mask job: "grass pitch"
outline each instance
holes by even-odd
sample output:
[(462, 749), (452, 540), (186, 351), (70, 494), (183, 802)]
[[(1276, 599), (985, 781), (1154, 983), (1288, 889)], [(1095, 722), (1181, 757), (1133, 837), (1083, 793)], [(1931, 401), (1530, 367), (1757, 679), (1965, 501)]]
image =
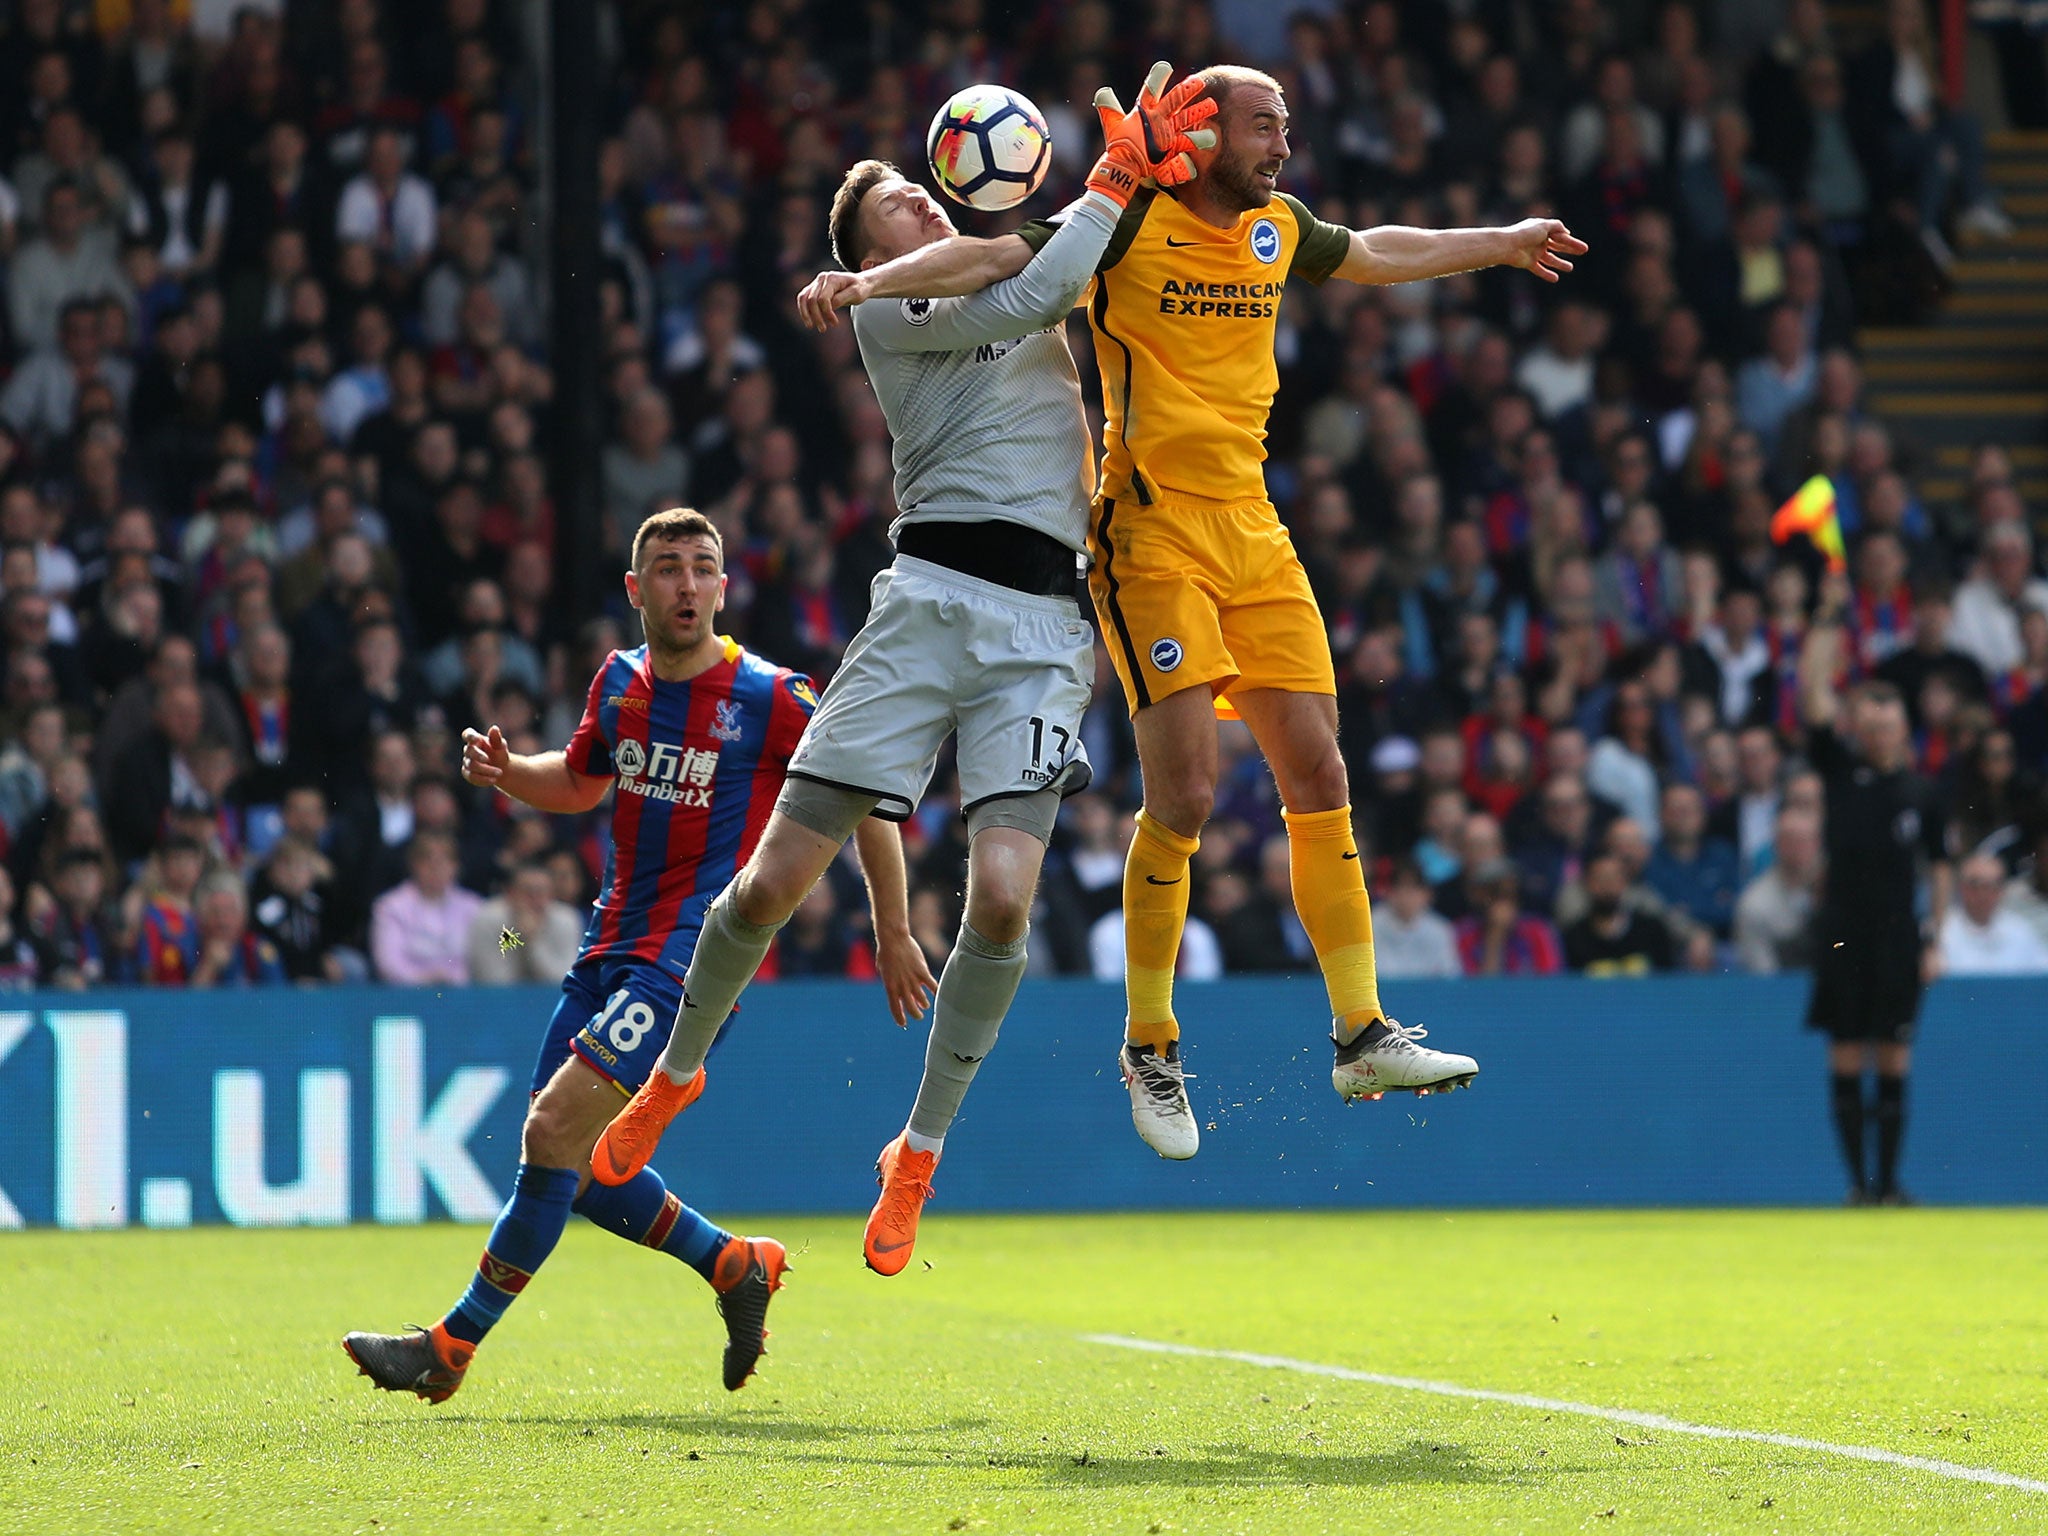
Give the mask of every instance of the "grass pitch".
[(1082, 1341), (1091, 1332), (1246, 1351), (1856, 1444), (2048, 1480), (2048, 1212), (1378, 1214), (963, 1218), (937, 1208), (908, 1273), (887, 1282), (861, 1269), (856, 1221), (791, 1217), (758, 1224), (798, 1252), (761, 1377), (730, 1398), (716, 1382), (721, 1331), (702, 1283), (675, 1263), (574, 1223), (554, 1259), (489, 1340), (462, 1393), (440, 1408), (372, 1391), (336, 1346), (342, 1331), (437, 1317), (463, 1285), (483, 1235), (477, 1228), (11, 1235), (0, 1239), (0, 1530), (32, 1532), (1195, 1532), (1450, 1531), (2048, 1531), (2048, 1495), (1776, 1446), (1714, 1440), (1210, 1359), (1139, 1354)]

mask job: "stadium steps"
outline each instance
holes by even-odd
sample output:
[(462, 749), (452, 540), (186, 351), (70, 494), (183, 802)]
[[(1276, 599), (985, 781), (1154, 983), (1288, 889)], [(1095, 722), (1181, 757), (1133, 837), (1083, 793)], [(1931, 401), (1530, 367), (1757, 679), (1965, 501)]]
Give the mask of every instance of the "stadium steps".
[(1933, 472), (1922, 483), (1922, 495), (1935, 504), (1959, 503), (1966, 491), (1969, 445), (1980, 440), (1998, 440), (2013, 450), (2025, 497), (2048, 501), (2048, 131), (2005, 131), (1987, 135), (1987, 171), (2003, 206), (2019, 228), (2010, 242), (1966, 242), (1951, 273), (1954, 288), (1927, 325), (1914, 328), (1867, 328), (1859, 334), (1871, 405), (1931, 453)]

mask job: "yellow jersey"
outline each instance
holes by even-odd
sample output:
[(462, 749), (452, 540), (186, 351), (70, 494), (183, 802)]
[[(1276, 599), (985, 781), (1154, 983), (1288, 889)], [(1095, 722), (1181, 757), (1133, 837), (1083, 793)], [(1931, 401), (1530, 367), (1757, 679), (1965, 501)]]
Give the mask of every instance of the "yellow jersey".
[[(1230, 502), (1263, 498), (1266, 428), (1277, 384), (1274, 339), (1281, 293), (1291, 275), (1321, 283), (1334, 273), (1349, 251), (1349, 230), (1318, 221), (1298, 199), (1280, 193), (1265, 207), (1244, 212), (1231, 228), (1217, 228), (1187, 211), (1171, 196), (1143, 187), (1125, 211), (1082, 301), (1088, 310), (1102, 382), (1106, 429), (1099, 495), (1144, 506), (1166, 492)], [(1018, 231), (1036, 250), (1049, 240), (1057, 225), (1043, 220)]]

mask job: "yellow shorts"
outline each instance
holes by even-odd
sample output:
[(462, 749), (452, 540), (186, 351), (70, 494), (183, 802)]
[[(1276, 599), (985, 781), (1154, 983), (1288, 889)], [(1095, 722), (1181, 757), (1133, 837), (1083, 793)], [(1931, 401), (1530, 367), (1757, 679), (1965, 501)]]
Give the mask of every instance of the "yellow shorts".
[(1108, 650), (1133, 712), (1199, 683), (1220, 701), (1234, 690), (1257, 688), (1335, 695), (1335, 679), (1326, 630), (1303, 567), (1270, 501), (1220, 502), (1170, 493), (1151, 503), (1097, 499), (1090, 529), (1091, 589)]

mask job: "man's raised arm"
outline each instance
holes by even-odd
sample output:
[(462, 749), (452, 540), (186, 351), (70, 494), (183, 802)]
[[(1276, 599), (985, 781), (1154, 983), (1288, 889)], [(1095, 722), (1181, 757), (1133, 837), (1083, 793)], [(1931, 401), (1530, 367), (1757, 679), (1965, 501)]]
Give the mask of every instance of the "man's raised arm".
[(1351, 231), (1349, 249), (1332, 275), (1361, 284), (1385, 285), (1436, 278), (1501, 265), (1519, 266), (1552, 283), (1573, 269), (1569, 256), (1583, 254), (1589, 248), (1557, 220), (1531, 218), (1506, 227), (1437, 230), (1391, 225)]

